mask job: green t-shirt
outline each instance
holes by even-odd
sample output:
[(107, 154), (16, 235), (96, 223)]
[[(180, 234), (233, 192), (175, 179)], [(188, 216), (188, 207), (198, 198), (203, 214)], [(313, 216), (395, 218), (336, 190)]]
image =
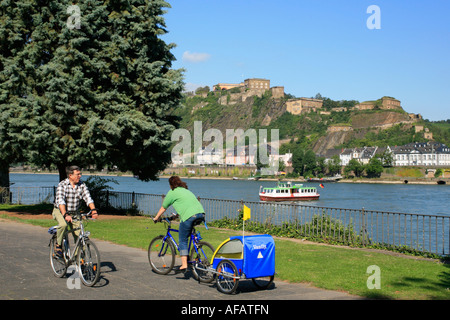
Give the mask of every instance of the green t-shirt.
[(179, 215), (182, 222), (185, 221), (194, 215), (200, 213), (204, 213), (204, 210), (201, 204), (193, 193), (187, 189), (182, 187), (178, 187), (173, 190), (169, 191), (164, 199), (162, 206), (166, 209), (172, 205), (175, 210)]

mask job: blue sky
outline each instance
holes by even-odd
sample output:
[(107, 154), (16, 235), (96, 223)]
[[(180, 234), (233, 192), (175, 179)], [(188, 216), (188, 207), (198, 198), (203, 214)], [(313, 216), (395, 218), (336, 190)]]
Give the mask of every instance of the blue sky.
[[(286, 92), (298, 97), (311, 97), (319, 93), (334, 100), (373, 100), (386, 96), (392, 96), (400, 100), (405, 111), (412, 113), (420, 113), (425, 119), (434, 120), (450, 119), (450, 0), (385, 0), (276, 0), (167, 0), (172, 6), (164, 16), (169, 33), (162, 38), (167, 42), (173, 42), (178, 46), (171, 52), (177, 57), (173, 68), (185, 68), (185, 80), (187, 88), (224, 83), (239, 83), (248, 78), (269, 78), (272, 86), (284, 86)], [(379, 16), (373, 11), (366, 12), (372, 4), (379, 8)], [(379, 21), (380, 29), (368, 29), (368, 19), (370, 26)]]

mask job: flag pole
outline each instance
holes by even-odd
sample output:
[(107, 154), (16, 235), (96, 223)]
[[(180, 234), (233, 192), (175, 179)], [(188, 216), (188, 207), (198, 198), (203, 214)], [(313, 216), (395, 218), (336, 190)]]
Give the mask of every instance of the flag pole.
[(243, 205), (243, 235), (242, 239), (243, 247), (244, 249), (245, 229), (245, 221), (251, 217), (251, 210), (247, 206)]
[(243, 211), (243, 234), (242, 238), (243, 248), (243, 252), (245, 247), (245, 245), (244, 247), (245, 231), (245, 227), (246, 213), (245, 206), (244, 204)]

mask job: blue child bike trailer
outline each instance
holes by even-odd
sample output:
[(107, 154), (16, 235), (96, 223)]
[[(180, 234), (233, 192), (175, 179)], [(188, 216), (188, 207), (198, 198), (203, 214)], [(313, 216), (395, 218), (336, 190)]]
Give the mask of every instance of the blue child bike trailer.
[(213, 259), (213, 268), (217, 268), (217, 266), (221, 260), (226, 259), (234, 263), (239, 271), (239, 274), (243, 274), (246, 279), (264, 277), (269, 277), (275, 275), (275, 245), (272, 236), (268, 235), (252, 235), (250, 236), (239, 236), (231, 237), (223, 242), (218, 248), (214, 254)]

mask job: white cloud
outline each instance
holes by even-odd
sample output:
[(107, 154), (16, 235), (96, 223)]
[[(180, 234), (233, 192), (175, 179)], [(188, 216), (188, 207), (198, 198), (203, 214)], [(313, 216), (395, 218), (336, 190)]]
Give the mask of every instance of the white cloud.
[(207, 53), (192, 53), (188, 51), (185, 51), (182, 57), (183, 61), (195, 63), (203, 62), (207, 60), (211, 57), (211, 55)]

